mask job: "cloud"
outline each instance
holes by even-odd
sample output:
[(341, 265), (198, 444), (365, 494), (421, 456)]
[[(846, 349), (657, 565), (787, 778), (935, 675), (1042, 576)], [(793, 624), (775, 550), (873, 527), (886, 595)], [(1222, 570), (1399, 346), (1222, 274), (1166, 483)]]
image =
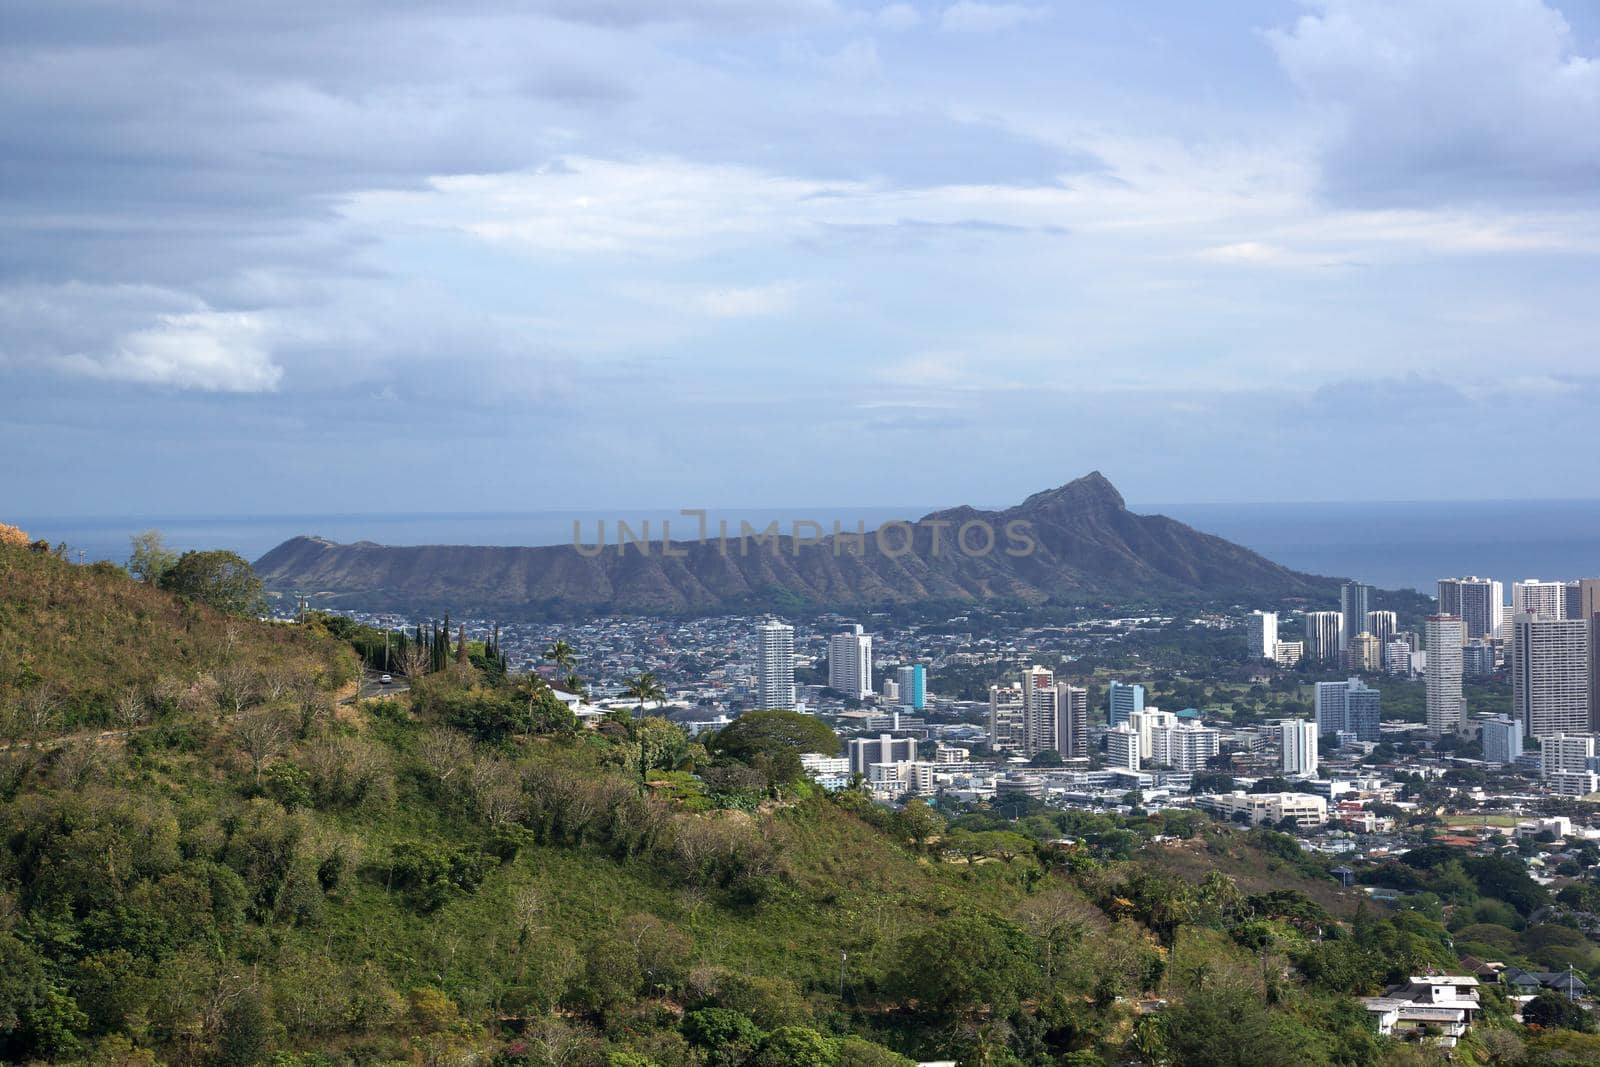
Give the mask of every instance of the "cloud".
[(885, 29), (901, 31), (911, 29), (921, 24), (922, 17), (915, 7), (908, 3), (892, 3), (878, 10), (874, 17), (874, 22)]
[(698, 295), (698, 303), (705, 313), (716, 318), (743, 318), (773, 315), (791, 311), (795, 305), (799, 287), (792, 283), (778, 283), (769, 286), (733, 287), (707, 290)]
[(941, 29), (948, 32), (965, 33), (986, 33), (1003, 31), (1048, 18), (1050, 13), (1047, 7), (1010, 3), (980, 3), (975, 0), (959, 0), (943, 10), (940, 20)]
[(1536, 195), (1588, 196), (1600, 180), (1600, 61), (1579, 53), (1576, 38), (1561, 13), (1539, 0), (1425, 0), (1401, 5), (1384, 0), (1317, 0), (1317, 10), (1266, 34), (1278, 60), (1305, 98), (1325, 116), (1329, 126), (1322, 162), (1324, 192), (1341, 201), (1374, 205), (1466, 202)]
[(61, 360), (66, 369), (90, 377), (211, 392), (256, 393), (276, 391), (284, 371), (273, 362), (265, 342), (267, 328), (260, 315), (206, 311), (163, 316), (158, 325), (122, 336), (112, 351), (104, 355), (75, 354)]

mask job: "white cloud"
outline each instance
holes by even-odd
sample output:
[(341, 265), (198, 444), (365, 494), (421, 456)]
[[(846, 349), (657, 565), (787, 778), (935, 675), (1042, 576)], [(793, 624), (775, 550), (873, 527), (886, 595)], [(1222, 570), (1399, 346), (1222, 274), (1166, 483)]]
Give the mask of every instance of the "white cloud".
[(881, 8), (876, 14), (874, 20), (878, 25), (890, 30), (906, 30), (921, 25), (922, 17), (915, 7), (908, 3), (894, 3)]
[(711, 289), (698, 294), (698, 304), (705, 313), (716, 318), (740, 318), (766, 316), (784, 313), (793, 309), (796, 303), (799, 287), (793, 283), (779, 283), (765, 286), (735, 287)]
[(254, 313), (204, 311), (162, 316), (159, 325), (122, 335), (109, 353), (102, 355), (75, 354), (60, 361), (67, 370), (91, 377), (212, 392), (255, 393), (276, 391), (284, 370), (273, 362), (265, 342), (266, 324), (262, 317)]
[(983, 33), (1007, 30), (1047, 18), (1050, 12), (1047, 7), (1010, 3), (980, 3), (975, 0), (959, 0), (942, 11), (940, 23), (941, 29), (950, 32)]
[(1343, 200), (1366, 203), (1464, 202), (1529, 193), (1589, 195), (1600, 178), (1600, 62), (1578, 53), (1573, 32), (1559, 12), (1539, 0), (1420, 0), (1400, 5), (1387, 0), (1318, 0), (1316, 12), (1302, 16), (1289, 28), (1266, 33), (1283, 69), (1330, 124), (1324, 156), (1324, 188)]

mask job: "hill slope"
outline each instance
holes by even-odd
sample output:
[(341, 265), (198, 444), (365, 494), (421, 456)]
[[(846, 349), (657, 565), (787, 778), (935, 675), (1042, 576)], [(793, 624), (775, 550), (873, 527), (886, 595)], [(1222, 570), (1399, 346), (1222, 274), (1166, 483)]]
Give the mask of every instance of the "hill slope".
[(314, 537), (296, 537), (267, 553), (254, 565), (270, 589), (313, 590), (370, 607), (408, 608), (502, 615), (532, 612), (689, 612), (930, 602), (1014, 601), (1035, 603), (1117, 596), (1327, 594), (1331, 581), (1289, 570), (1245, 548), (1163, 516), (1134, 515), (1110, 482), (1097, 472), (999, 511), (963, 507), (932, 513), (914, 522), (889, 524), (864, 538), (826, 536), (814, 544), (786, 535), (762, 542), (732, 530), (723, 544), (714, 531), (705, 543), (675, 541), (668, 556), (659, 543), (620, 546), (614, 540), (597, 553), (572, 547), (385, 546), (367, 542), (340, 544)]
[(40, 727), (115, 726), (116, 704), (130, 699), (149, 705), (172, 701), (231, 664), (247, 659), (253, 675), (271, 676), (274, 684), (308, 680), (327, 689), (353, 675), (354, 659), (343, 644), (302, 629), (229, 616), (134, 580), (110, 563), (77, 567), (46, 552), (30, 551), (25, 540), (0, 546), (0, 711), (22, 709)]

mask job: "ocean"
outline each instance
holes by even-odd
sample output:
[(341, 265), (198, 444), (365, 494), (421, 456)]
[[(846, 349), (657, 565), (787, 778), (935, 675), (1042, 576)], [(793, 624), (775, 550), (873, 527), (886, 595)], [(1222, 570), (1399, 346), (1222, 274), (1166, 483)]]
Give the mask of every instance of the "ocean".
[[(1531, 501), (1187, 504), (1131, 502), (1134, 511), (1166, 514), (1206, 531), (1243, 544), (1282, 564), (1311, 573), (1356, 578), (1382, 588), (1411, 588), (1431, 593), (1438, 577), (1473, 574), (1510, 581), (1532, 577), (1552, 579), (1600, 575), (1600, 500)], [(228, 548), (253, 561), (287, 538), (307, 533), (341, 541), (368, 540), (388, 544), (552, 545), (573, 543), (575, 521), (586, 544), (592, 544), (603, 521), (607, 543), (615, 544), (617, 520), (625, 520), (636, 533), (648, 520), (650, 537), (660, 537), (663, 518), (670, 521), (675, 540), (695, 535), (698, 521), (669, 512), (540, 511), (491, 513), (310, 514), (261, 516), (134, 516), (79, 518), (23, 517), (12, 520), (35, 537), (68, 545), (75, 558), (125, 560), (131, 535), (154, 527), (174, 549)], [(713, 535), (721, 519), (736, 533), (742, 520), (759, 529), (776, 519), (785, 533), (796, 520), (815, 521), (829, 531), (835, 521), (846, 530), (929, 513), (933, 505), (874, 508), (714, 509), (707, 514)]]

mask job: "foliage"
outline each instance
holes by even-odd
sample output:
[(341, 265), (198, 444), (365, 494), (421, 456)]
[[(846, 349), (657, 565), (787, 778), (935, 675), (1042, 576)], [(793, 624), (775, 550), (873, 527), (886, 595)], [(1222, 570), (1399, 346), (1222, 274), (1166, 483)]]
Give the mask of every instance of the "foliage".
[(259, 614), (264, 608), (263, 587), (249, 563), (235, 553), (223, 550), (187, 551), (159, 574), (159, 588), (229, 615), (247, 616)]

